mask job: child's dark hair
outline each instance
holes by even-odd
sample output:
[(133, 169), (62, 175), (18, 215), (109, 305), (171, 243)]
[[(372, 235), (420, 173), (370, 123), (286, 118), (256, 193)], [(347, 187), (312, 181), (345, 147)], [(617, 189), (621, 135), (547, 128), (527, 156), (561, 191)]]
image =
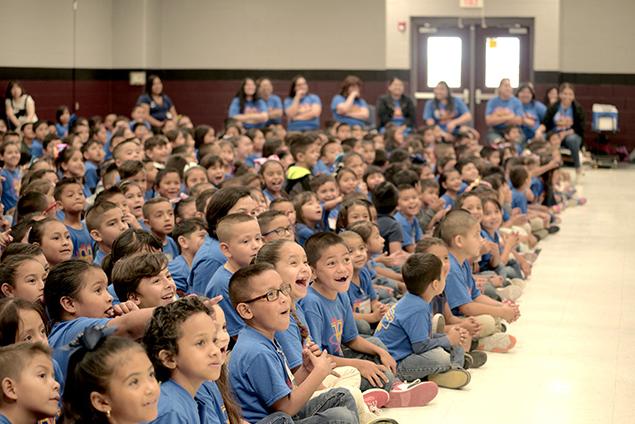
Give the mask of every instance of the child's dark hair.
[(45, 330), (48, 332), (47, 324), (48, 319), (44, 310), (39, 302), (30, 302), (21, 298), (14, 297), (0, 298), (0, 346), (6, 346), (29, 340), (18, 340), (18, 335), (21, 324), (20, 311), (33, 311), (39, 314), (45, 326)]
[(195, 205), (196, 203), (196, 209), (198, 213), (205, 215), (207, 205), (211, 198), (218, 190), (214, 188), (208, 189), (203, 191), (196, 196)]
[(386, 215), (391, 213), (397, 208), (399, 193), (396, 187), (391, 182), (382, 182), (373, 190), (372, 195), (373, 204), (375, 205), (378, 214)]
[(183, 214), (186, 206), (192, 203), (196, 204), (197, 197), (195, 196), (189, 196), (189, 197), (178, 199), (174, 206), (174, 213), (175, 217), (182, 219), (183, 219), (182, 213)]
[(145, 140), (143, 145), (144, 151), (148, 151), (152, 150), (157, 147), (169, 144), (168, 140), (165, 136), (161, 135), (155, 135)]
[(81, 184), (77, 179), (73, 178), (62, 178), (56, 185), (54, 191), (54, 197), (56, 201), (60, 201), (62, 196), (62, 193), (65, 188), (70, 185), (79, 185), (81, 188)]
[(258, 252), (254, 260), (254, 264), (266, 263), (274, 266), (278, 261), (282, 259), (280, 255), (281, 250), (283, 246), (287, 243), (293, 243), (295, 242), (290, 240), (284, 239), (278, 239), (265, 243)]
[(428, 189), (434, 189), (438, 191), (439, 187), (439, 185), (434, 178), (428, 178), (430, 179), (420, 180), (420, 187), (422, 192)]
[(150, 213), (150, 208), (156, 205), (163, 203), (167, 203), (171, 205), (169, 200), (167, 198), (163, 197), (155, 197), (145, 202), (142, 207), (143, 214), (144, 218), (148, 217)]
[(160, 274), (162, 270), (166, 268), (168, 264), (168, 258), (162, 253), (149, 253), (141, 252), (131, 256), (127, 256), (119, 260), (114, 264), (110, 281), (113, 285), (117, 297), (122, 301), (128, 300), (130, 294), (134, 294), (137, 290), (142, 278), (154, 277)]
[(28, 243), (37, 243), (41, 245), (44, 231), (47, 224), (55, 222), (61, 222), (53, 218), (49, 217), (42, 220), (36, 221), (32, 221), (31, 229), (29, 233), (28, 239)]
[(275, 218), (280, 217), (287, 217), (285, 216), (287, 215), (280, 211), (276, 210), (267, 210), (261, 214), (257, 217), (258, 221), (258, 223), (261, 229), (268, 226)]
[(447, 190), (447, 188), (443, 186), (446, 183), (449, 176), (454, 173), (460, 174), (458, 170), (454, 168), (452, 168), (452, 169), (442, 172), (439, 177), (439, 182), (440, 194), (444, 194)]
[(251, 280), (270, 270), (275, 270), (272, 264), (265, 262), (250, 265), (242, 268), (232, 275), (229, 284), (229, 295), (233, 307), (236, 308), (238, 304), (247, 300), (252, 297)]
[(102, 223), (103, 223), (102, 218), (105, 213), (111, 210), (120, 208), (117, 205), (109, 201), (104, 200), (98, 203), (97, 202), (90, 208), (86, 214), (85, 222), (89, 231), (97, 230)]
[(442, 261), (434, 255), (429, 253), (415, 253), (408, 258), (402, 267), (401, 273), (409, 293), (418, 296), (422, 295), (429, 285), (436, 280), (440, 279), (442, 267)]
[(34, 213), (40, 213), (44, 211), (48, 208), (49, 204), (47, 196), (45, 194), (38, 192), (29, 192), (29, 193), (22, 195), (18, 200), (16, 208), (16, 223), (20, 221), (21, 217)]
[(143, 344), (150, 359), (154, 367), (157, 378), (160, 382), (164, 382), (170, 379), (173, 370), (166, 367), (160, 357), (161, 351), (165, 351), (175, 357), (178, 353), (178, 340), (182, 337), (181, 326), (187, 319), (196, 314), (201, 313), (211, 315), (211, 312), (199, 297), (193, 296), (188, 296), (180, 299), (167, 305), (155, 308), (154, 312), (143, 337)]
[(319, 174), (311, 179), (310, 184), (311, 191), (316, 192), (317, 192), (320, 187), (325, 184), (329, 182), (336, 184), (336, 179), (333, 177), (329, 175), (323, 174)]
[(342, 204), (336, 220), (336, 227), (337, 231), (348, 229), (349, 225), (348, 218), (349, 210), (355, 206), (359, 206), (367, 208), (369, 220), (372, 215), (370, 210), (371, 204), (369, 201), (363, 198), (355, 197), (350, 197), (345, 200)]
[(8, 244), (2, 253), (0, 257), (0, 263), (6, 259), (11, 256), (20, 254), (23, 255), (28, 255), (32, 257), (44, 254), (43, 253), (42, 249), (37, 245), (26, 243), (16, 242)]
[(392, 176), (391, 182), (398, 187), (405, 185), (409, 186), (414, 187), (419, 183), (419, 178), (418, 174), (413, 171), (409, 170), (401, 170)]
[(509, 178), (512, 185), (515, 189), (520, 189), (529, 177), (529, 174), (525, 166), (519, 165), (511, 168), (509, 174)]
[(110, 378), (120, 362), (112, 358), (119, 356), (124, 361), (129, 351), (135, 349), (143, 352), (143, 347), (131, 339), (115, 336), (109, 336), (101, 338), (95, 348), (91, 350), (81, 347), (71, 354), (69, 359), (67, 376), (63, 398), (62, 423), (101, 423), (106, 424), (110, 422), (106, 414), (95, 409), (92, 405), (90, 397), (93, 392), (107, 393), (111, 386)]
[(475, 197), (479, 199), (480, 201), (480, 196), (472, 190), (473, 191), (467, 192), (466, 192), (457, 197), (455, 204), (455, 209), (459, 209), (463, 208), (463, 206), (466, 200), (471, 197)]
[(44, 289), (44, 302), (46, 306), (48, 314), (52, 322), (57, 322), (62, 319), (63, 309), (59, 301), (64, 297), (68, 297), (76, 299), (81, 289), (84, 285), (83, 276), (86, 272), (92, 269), (99, 269), (99, 267), (78, 259), (70, 259), (52, 267), (47, 277)]
[(370, 175), (376, 174), (382, 174), (383, 176), (383, 172), (381, 168), (377, 166), (373, 165), (368, 165), (363, 176), (363, 180), (365, 184)]
[(221, 157), (213, 154), (208, 154), (203, 157), (200, 162), (200, 165), (206, 169), (207, 169), (213, 166), (225, 166)]
[[(7, 284), (15, 288), (15, 280), (18, 269), (24, 262), (29, 261), (37, 261), (33, 256), (27, 255), (19, 254), (7, 258), (0, 263), (0, 285)], [(0, 291), (0, 297), (5, 297), (4, 293)]]
[(94, 202), (95, 205), (104, 201), (109, 201), (115, 196), (119, 194), (123, 194), (123, 192), (119, 186), (115, 185), (113, 185), (113, 186), (100, 192), (100, 193), (96, 195)]
[(361, 221), (355, 223), (347, 229), (358, 234), (362, 238), (365, 243), (368, 243), (374, 229), (380, 230), (376, 223)]
[(237, 187), (229, 187), (220, 189), (212, 195), (205, 214), (207, 223), (208, 232), (211, 237), (216, 239), (216, 227), (220, 219), (229, 213), (229, 212), (240, 199), (251, 196), (250, 188), (239, 186)]
[(315, 143), (315, 138), (307, 134), (301, 133), (292, 133), (287, 136), (286, 141), (294, 160), (298, 161), (298, 154), (302, 153), (306, 153), (309, 147)]
[(449, 212), (446, 215), (440, 223), (435, 229), (434, 236), (443, 240), (448, 247), (452, 247), (454, 242), (454, 238), (459, 235), (465, 235), (470, 228), (471, 227), (478, 224), (477, 220), (466, 210), (460, 209), (454, 209)]
[(138, 252), (160, 252), (163, 248), (162, 243), (158, 238), (151, 233), (140, 229), (128, 229), (118, 236), (113, 243), (111, 253), (106, 256), (102, 264), (102, 268), (110, 280), (114, 264), (120, 259)]
[(58, 171), (62, 172), (62, 170), (61, 165), (69, 162), (75, 152), (82, 152), (77, 149), (69, 146), (60, 152), (55, 160), (55, 164)]
[(166, 167), (158, 172), (155, 178), (154, 185), (155, 189), (158, 188), (161, 182), (167, 175), (175, 173), (179, 176), (179, 181), (181, 181), (182, 180), (181, 175), (178, 169), (174, 168), (170, 168)]
[(428, 253), (428, 249), (433, 246), (442, 246), (448, 248), (445, 242), (439, 238), (435, 237), (427, 236), (417, 242), (415, 246), (415, 253)]
[(307, 253), (308, 262), (314, 268), (322, 255), (325, 249), (337, 245), (344, 245), (348, 251), (348, 248), (344, 241), (338, 235), (327, 232), (318, 232), (309, 237), (305, 244), (305, 250)]
[(126, 160), (118, 167), (118, 171), (121, 179), (124, 180), (132, 177), (145, 170), (144, 166), (142, 161), (136, 160)]
[(200, 218), (191, 218), (182, 221), (175, 225), (171, 237), (176, 241), (179, 246), (179, 253), (181, 250), (180, 243), (178, 243), (179, 236), (188, 236), (197, 231), (202, 230), (207, 230), (206, 223)]

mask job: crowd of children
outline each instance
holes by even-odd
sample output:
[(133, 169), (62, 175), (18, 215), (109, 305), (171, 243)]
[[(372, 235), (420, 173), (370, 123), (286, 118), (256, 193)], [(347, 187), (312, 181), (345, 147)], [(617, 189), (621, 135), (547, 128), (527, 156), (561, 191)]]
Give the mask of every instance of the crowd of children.
[[(65, 423), (395, 423), (382, 408), (423, 406), (440, 396), (439, 388), (460, 389), (471, 383), (471, 370), (487, 363), (487, 352), (506, 353), (517, 344), (509, 326), (521, 317), (519, 301), (540, 252), (538, 241), (558, 231), (561, 209), (582, 203), (562, 166), (558, 142), (519, 139), (520, 127), (506, 127), (500, 144), (481, 146), (475, 130), (457, 131), (449, 142), (436, 125), (414, 128), (388, 122), (383, 132), (362, 127), (345, 119), (329, 122), (323, 130), (287, 132), (282, 124), (286, 109), (296, 116), (293, 130), (303, 130), (300, 120), (313, 121), (315, 103), (294, 98), (272, 107), (281, 113), (241, 112), (261, 89), (249, 79), (240, 90), (250, 94), (231, 103), (235, 118), (218, 130), (169, 113), (163, 121), (149, 120), (147, 107), (135, 106), (131, 118), (114, 115), (84, 119), (62, 108), (55, 124), (40, 120), (0, 134), (2, 193), (0, 280), (0, 423), (60, 422)], [(306, 82), (301, 78), (293, 87), (306, 95)], [(354, 110), (354, 90), (343, 104)], [(265, 97), (277, 98), (263, 80)], [(264, 129), (252, 124), (267, 121)]]

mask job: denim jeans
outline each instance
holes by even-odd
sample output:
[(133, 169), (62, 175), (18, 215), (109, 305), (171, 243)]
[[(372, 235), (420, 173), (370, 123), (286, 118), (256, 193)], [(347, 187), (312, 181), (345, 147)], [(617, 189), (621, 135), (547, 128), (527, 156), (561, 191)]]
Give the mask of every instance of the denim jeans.
[[(362, 359), (381, 364), (379, 357), (369, 355), (355, 351), (343, 345), (343, 356), (352, 359)], [(393, 382), (395, 377), (390, 369), (386, 369), (384, 372), (388, 380), (381, 388), (390, 392), (392, 388)], [(381, 340), (375, 337), (367, 337), (366, 340), (371, 343), (382, 348), (383, 350), (388, 350)], [(360, 387), (361, 392), (375, 387), (366, 378), (362, 377)]]
[(282, 412), (276, 412), (264, 418), (257, 422), (257, 424), (293, 424), (294, 420), (288, 415)]
[(363, 335), (369, 336), (373, 334), (373, 329), (371, 328), (371, 324), (364, 320), (360, 319), (355, 319), (356, 326), (359, 334), (363, 336), (365, 336)]
[(499, 265), (496, 270), (497, 274), (506, 279), (523, 278), (521, 270), (519, 265), (514, 259), (510, 259), (505, 265)]
[(423, 379), (429, 375), (442, 373), (452, 369), (462, 368), (464, 364), (464, 351), (461, 346), (452, 347), (450, 353), (441, 347), (437, 347), (429, 351), (418, 354), (412, 354), (403, 359), (398, 363), (397, 370), (397, 376), (402, 380), (406, 380), (411, 381), (417, 379)]
[(575, 168), (577, 169), (581, 167), (580, 158), (579, 154), (582, 143), (581, 137), (577, 134), (570, 134), (563, 139), (561, 144), (565, 147), (571, 151), (572, 160), (573, 160)]
[(294, 424), (359, 424), (359, 420), (356, 403), (350, 392), (345, 388), (335, 388), (309, 400), (293, 419)]

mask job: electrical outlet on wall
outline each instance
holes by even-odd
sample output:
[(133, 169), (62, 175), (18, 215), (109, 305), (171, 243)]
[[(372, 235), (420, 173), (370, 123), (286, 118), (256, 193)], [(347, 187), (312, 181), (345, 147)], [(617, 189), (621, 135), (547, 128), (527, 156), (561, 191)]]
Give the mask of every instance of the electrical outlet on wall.
[(144, 71), (134, 71), (129, 73), (129, 84), (132, 86), (141, 86), (145, 85), (146, 79), (146, 72)]

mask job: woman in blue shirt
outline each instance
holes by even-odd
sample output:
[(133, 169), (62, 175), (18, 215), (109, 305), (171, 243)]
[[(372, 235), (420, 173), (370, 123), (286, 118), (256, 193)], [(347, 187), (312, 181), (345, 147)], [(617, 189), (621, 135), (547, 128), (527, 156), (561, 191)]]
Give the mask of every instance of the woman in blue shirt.
[(282, 102), (279, 96), (272, 94), (274, 90), (270, 79), (265, 77), (257, 79), (257, 92), (259, 96), (267, 105), (267, 111), (269, 118), (265, 126), (274, 125), (282, 124), (282, 119), (283, 109)]
[(230, 104), (228, 113), (229, 117), (234, 119), (242, 123), (245, 129), (256, 128), (264, 128), (265, 124), (269, 118), (267, 111), (267, 106), (266, 102), (259, 98), (256, 88), (256, 84), (252, 78), (247, 78), (242, 81), (239, 91), (235, 95)]
[(148, 75), (145, 87), (145, 93), (140, 96), (137, 101), (137, 105), (142, 105), (146, 110), (146, 118), (153, 127), (161, 127), (166, 120), (176, 119), (177, 113), (174, 105), (171, 99), (163, 91), (163, 85), (161, 79), (155, 75)]
[(331, 108), (334, 120), (341, 123), (345, 123), (351, 126), (356, 125), (363, 127), (369, 126), (369, 110), (367, 102), (361, 96), (362, 81), (358, 77), (349, 75), (343, 81), (340, 94), (333, 97), (331, 104)]
[(437, 125), (441, 131), (442, 137), (447, 141), (453, 140), (453, 136), (463, 132), (473, 130), (467, 126), (472, 119), (471, 114), (462, 99), (456, 96), (453, 96), (449, 87), (445, 81), (440, 81), (434, 89), (434, 94), (435, 98), (426, 102), (424, 109), (423, 118), (427, 125), (431, 126)]
[(524, 115), (523, 113), (521, 128), (526, 140), (541, 140), (545, 137), (540, 127), (545, 115), (547, 109), (544, 104), (535, 99), (535, 92), (533, 86), (529, 83), (520, 85), (516, 92), (516, 95), (522, 104)]
[(305, 78), (301, 75), (297, 75), (292, 80), (289, 95), (284, 102), (284, 108), (288, 123), (288, 131), (311, 131), (318, 130), (320, 126), (320, 117), (322, 110), (322, 104), (320, 98), (316, 95), (309, 92), (309, 87)]
[(497, 96), (489, 100), (486, 107), (485, 118), (486, 123), (489, 128), (486, 138), (489, 144), (496, 144), (499, 140), (504, 138), (504, 132), (508, 126), (518, 126), (522, 124), (523, 110), (522, 104), (513, 94), (513, 89), (509, 79), (505, 78), (501, 80), (497, 92)]

